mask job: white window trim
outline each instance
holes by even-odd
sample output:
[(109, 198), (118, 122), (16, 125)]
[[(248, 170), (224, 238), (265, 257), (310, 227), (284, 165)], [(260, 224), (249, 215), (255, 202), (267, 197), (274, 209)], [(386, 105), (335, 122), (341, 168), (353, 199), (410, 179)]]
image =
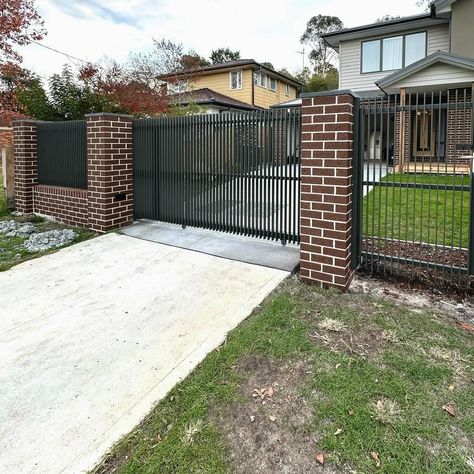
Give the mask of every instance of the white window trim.
[(285, 84), (285, 94), (286, 96), (290, 96), (290, 88), (289, 84)]
[[(229, 72), (229, 90), (242, 90), (243, 77), (242, 70), (235, 70)], [(232, 74), (234, 73), (239, 73), (240, 75), (240, 82), (239, 87), (233, 88), (232, 85)]]
[[(277, 79), (273, 77), (269, 76), (267, 76), (268, 78), (268, 89), (271, 91), (276, 92), (278, 88), (278, 86)], [(273, 80), (275, 85), (275, 88), (272, 88), (271, 85), (271, 80)]]
[[(267, 89), (267, 83), (268, 83), (267, 79), (267, 75), (264, 73), (260, 71), (258, 71), (254, 73), (254, 84), (262, 88)], [(262, 85), (257, 82), (255, 82), (255, 78), (256, 76), (263, 77), (265, 77), (265, 85)]]

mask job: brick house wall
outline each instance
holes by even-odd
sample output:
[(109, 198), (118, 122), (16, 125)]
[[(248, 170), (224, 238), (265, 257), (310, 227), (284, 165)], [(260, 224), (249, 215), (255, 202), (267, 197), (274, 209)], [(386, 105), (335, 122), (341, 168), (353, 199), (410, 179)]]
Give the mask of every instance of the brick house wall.
[(462, 104), (465, 102), (470, 102), (472, 97), (472, 90), (463, 89), (449, 91), (449, 104), (455, 108), (450, 108), (447, 113), (447, 128), (446, 151), (446, 158), (448, 163), (465, 164), (469, 164), (470, 160), (473, 152), (456, 150), (456, 145), (472, 143), (472, 107), (467, 107)]
[(4, 148), (14, 147), (13, 146), (13, 128), (11, 127), (0, 127), (0, 151)]

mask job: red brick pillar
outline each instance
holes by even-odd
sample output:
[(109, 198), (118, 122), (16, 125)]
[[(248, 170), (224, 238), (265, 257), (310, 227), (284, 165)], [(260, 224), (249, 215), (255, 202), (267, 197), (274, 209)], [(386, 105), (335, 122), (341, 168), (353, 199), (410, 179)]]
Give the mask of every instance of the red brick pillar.
[(301, 173), (301, 224), (300, 277), (304, 282), (326, 286), (333, 286), (346, 290), (351, 282), (354, 272), (351, 268), (352, 176), (354, 105), (354, 98), (349, 92), (331, 96), (325, 93), (303, 95), (302, 106)]
[(31, 120), (21, 119), (13, 122), (14, 165), (14, 182), (15, 202), (16, 210), (23, 213), (29, 213), (33, 212), (33, 189), (37, 182), (38, 177), (37, 162), (37, 126), (35, 121)]
[(133, 220), (133, 165), (132, 120), (131, 116), (106, 113), (87, 114), (87, 150), (88, 172), (88, 212), (89, 228), (101, 233), (130, 224)]

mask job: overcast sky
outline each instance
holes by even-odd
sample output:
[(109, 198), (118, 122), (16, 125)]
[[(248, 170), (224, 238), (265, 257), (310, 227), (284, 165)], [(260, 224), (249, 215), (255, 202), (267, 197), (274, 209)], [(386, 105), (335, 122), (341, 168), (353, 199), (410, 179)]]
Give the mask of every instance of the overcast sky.
[[(405, 16), (422, 12), (416, 5), (416, 0), (330, 0), (241, 0), (237, 1), (199, 0), (37, 0), (36, 4), (44, 20), (48, 34), (41, 43), (89, 61), (96, 61), (106, 56), (122, 61), (126, 59), (129, 52), (150, 49), (152, 38), (166, 38), (181, 42), (188, 48), (192, 48), (203, 56), (208, 57), (212, 49), (222, 46), (241, 51), (241, 57), (270, 62), (277, 68), (287, 67), (291, 72), (301, 68), (301, 56), (296, 52), (302, 49), (299, 40), (309, 18), (318, 14), (339, 16), (347, 28), (369, 23), (386, 14)], [(33, 44), (21, 49), (25, 65), (44, 77), (60, 70), (68, 58)]]

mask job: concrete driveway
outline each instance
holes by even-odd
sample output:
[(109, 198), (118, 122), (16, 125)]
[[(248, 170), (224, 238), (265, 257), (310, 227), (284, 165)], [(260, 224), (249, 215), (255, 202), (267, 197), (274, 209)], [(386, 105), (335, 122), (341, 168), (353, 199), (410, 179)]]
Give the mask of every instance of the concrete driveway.
[(17, 473), (77, 473), (92, 469), (114, 442), (130, 431), (169, 390), (225, 339), (226, 333), (249, 315), (255, 306), (287, 276), (288, 272), (234, 261), (117, 234), (109, 234), (62, 250), (54, 254), (24, 263), (0, 275), (1, 310), (0, 333), (0, 472)]

